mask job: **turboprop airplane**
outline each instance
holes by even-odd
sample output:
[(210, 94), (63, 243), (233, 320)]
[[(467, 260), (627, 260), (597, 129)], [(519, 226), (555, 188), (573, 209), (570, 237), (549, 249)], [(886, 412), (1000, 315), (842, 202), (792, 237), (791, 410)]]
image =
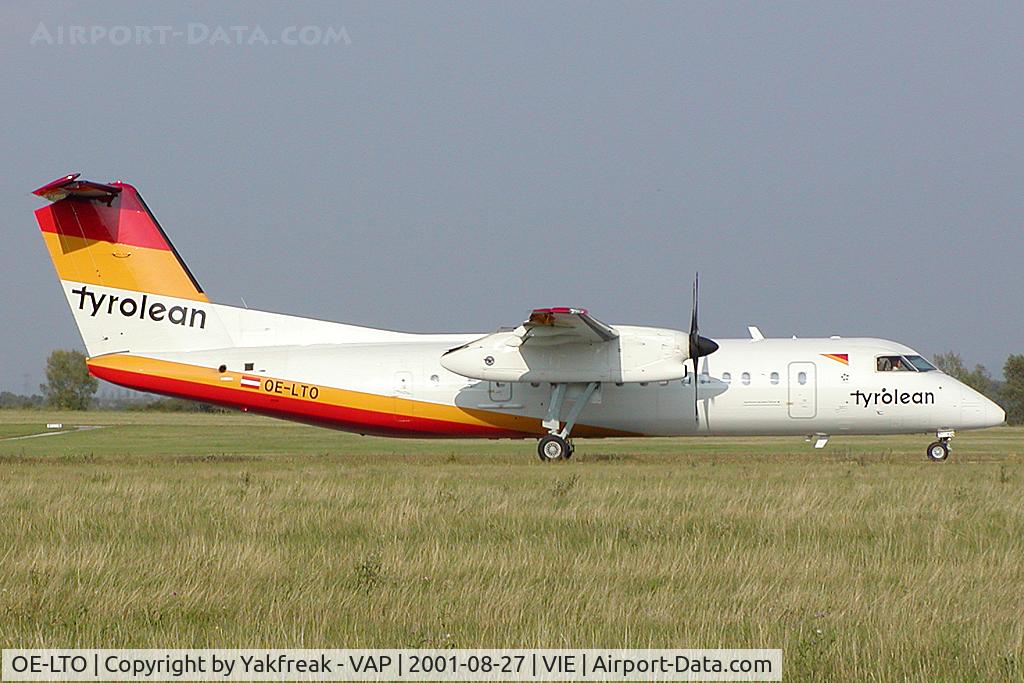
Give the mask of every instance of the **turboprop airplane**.
[(955, 431), (1002, 424), (1005, 412), (981, 394), (938, 370), (911, 347), (871, 338), (768, 339), (752, 326), (749, 339), (707, 339), (698, 333), (696, 279), (690, 331), (602, 323), (582, 308), (538, 308), (517, 327), (491, 334), (417, 334), (380, 330), (211, 303), (135, 188), (125, 182), (95, 183), (72, 173), (34, 191), (51, 202), (34, 213), (87, 350), (89, 370), (94, 376), (132, 389), (212, 403), (256, 413), (363, 434), (418, 437), (536, 438), (542, 461), (564, 460), (574, 454), (570, 436), (801, 435), (823, 448), (832, 434), (936, 433), (926, 452), (931, 460), (946, 460)]

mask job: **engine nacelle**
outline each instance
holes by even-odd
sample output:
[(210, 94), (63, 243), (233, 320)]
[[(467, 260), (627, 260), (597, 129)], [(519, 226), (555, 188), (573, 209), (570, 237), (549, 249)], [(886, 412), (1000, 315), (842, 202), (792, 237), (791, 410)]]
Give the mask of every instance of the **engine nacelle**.
[(688, 358), (688, 334), (670, 329), (624, 326), (615, 326), (619, 336), (611, 341), (588, 343), (553, 343), (538, 339), (528, 339), (524, 344), (516, 332), (500, 332), (483, 337), (444, 354), (440, 361), (442, 366), (452, 372), (469, 378), (489, 381), (566, 383), (573, 382), (642, 382), (677, 380), (687, 375), (685, 362)]

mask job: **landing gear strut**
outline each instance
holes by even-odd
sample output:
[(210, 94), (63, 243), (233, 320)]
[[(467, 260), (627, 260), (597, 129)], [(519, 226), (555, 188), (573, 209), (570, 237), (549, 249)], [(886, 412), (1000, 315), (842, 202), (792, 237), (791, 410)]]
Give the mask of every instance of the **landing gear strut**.
[(951, 448), (950, 439), (956, 434), (951, 430), (949, 431), (941, 431), (937, 432), (937, 436), (938, 440), (929, 445), (926, 452), (928, 458), (935, 462), (941, 462), (948, 458)]
[(587, 405), (598, 386), (599, 382), (589, 382), (580, 396), (575, 400), (564, 425), (560, 427), (560, 414), (565, 398), (567, 386), (565, 383), (557, 383), (552, 385), (551, 398), (547, 414), (542, 423), (549, 433), (540, 439), (538, 446), (538, 454), (541, 460), (547, 462), (572, 458), (574, 448), (569, 439), (572, 430), (583, 408)]

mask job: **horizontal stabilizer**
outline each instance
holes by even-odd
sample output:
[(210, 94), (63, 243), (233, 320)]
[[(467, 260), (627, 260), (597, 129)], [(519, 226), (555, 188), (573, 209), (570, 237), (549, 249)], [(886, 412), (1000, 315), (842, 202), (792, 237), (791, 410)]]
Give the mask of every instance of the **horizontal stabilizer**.
[(115, 196), (121, 192), (121, 187), (88, 181), (78, 181), (79, 173), (74, 173), (55, 180), (33, 191), (34, 194), (53, 202), (59, 201), (68, 197), (77, 197), (85, 199), (99, 199), (104, 200)]

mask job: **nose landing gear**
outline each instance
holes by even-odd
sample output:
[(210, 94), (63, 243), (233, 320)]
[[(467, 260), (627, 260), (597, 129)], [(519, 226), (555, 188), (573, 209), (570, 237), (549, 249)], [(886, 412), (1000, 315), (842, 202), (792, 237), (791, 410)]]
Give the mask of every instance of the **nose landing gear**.
[(948, 458), (951, 448), (950, 439), (955, 436), (955, 432), (951, 430), (939, 431), (936, 434), (938, 440), (929, 444), (926, 454), (929, 459), (935, 462), (941, 462)]

